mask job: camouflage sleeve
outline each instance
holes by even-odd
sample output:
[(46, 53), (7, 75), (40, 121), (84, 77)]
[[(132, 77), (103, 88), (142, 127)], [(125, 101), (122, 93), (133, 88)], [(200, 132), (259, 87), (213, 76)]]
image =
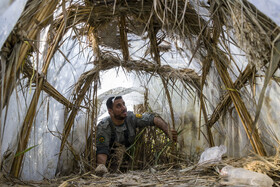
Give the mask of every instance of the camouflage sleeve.
[(150, 126), (154, 126), (154, 114), (150, 113), (146, 113), (142, 114), (135, 114), (133, 118), (133, 120), (137, 128), (140, 128)]
[(111, 135), (110, 126), (108, 121), (104, 122), (103, 121), (99, 123), (97, 127), (96, 145), (97, 149), (96, 154), (105, 154), (109, 155), (109, 146)]

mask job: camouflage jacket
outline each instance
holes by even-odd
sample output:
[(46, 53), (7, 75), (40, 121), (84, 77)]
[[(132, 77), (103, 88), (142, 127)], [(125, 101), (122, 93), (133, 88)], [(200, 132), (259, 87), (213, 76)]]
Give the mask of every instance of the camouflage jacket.
[(144, 115), (139, 114), (135, 114), (132, 112), (128, 111), (127, 114), (124, 124), (118, 126), (113, 123), (111, 118), (110, 117), (110, 116), (105, 118), (98, 124), (97, 129), (97, 141), (96, 139), (97, 149), (96, 154), (105, 154), (109, 155), (110, 149), (114, 142), (117, 142), (126, 146), (126, 147), (130, 146), (134, 142), (136, 134), (136, 128), (140, 128), (148, 126), (154, 126), (153, 120), (154, 118), (154, 114), (146, 113), (142, 114)]

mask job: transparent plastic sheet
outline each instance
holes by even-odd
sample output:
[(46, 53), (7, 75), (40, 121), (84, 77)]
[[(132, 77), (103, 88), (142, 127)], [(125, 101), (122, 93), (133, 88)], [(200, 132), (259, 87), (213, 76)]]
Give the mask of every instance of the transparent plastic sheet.
[(232, 166), (226, 166), (221, 169), (220, 174), (222, 177), (221, 184), (225, 185), (242, 186), (248, 186), (267, 187), (272, 187), (273, 183), (274, 183), (272, 179), (268, 176), (265, 174), (259, 173), (252, 171), (247, 170), (243, 168), (236, 168)]
[(28, 0), (15, 0), (12, 4), (10, 0), (1, 0), (0, 3), (0, 26), (1, 24), (0, 31), (0, 50), (10, 33), (13, 29), (21, 14), (24, 8), (27, 1)]
[[(35, 146), (35, 147), (25, 153), (21, 175), (22, 180), (41, 180), (44, 178), (53, 178), (55, 174), (57, 165), (59, 149), (60, 149), (60, 139), (57, 137), (62, 133), (64, 121), (64, 114), (65, 110), (64, 106), (51, 97), (43, 91), (42, 91), (38, 102), (36, 115), (34, 121), (27, 148)], [(68, 63), (60, 53), (55, 54), (48, 70), (47, 81), (53, 86), (69, 100), (72, 92), (71, 88), (76, 82), (79, 76), (85, 71), (89, 70), (90, 66), (83, 63), (88, 60), (82, 55), (75, 55), (80, 51), (77, 47), (73, 53), (69, 54), (68, 57), (74, 63), (72, 64)], [(34, 87), (31, 87), (30, 83), (25, 81), (22, 85), (27, 85), (27, 88), (17, 93), (18, 95), (14, 93), (11, 99), (10, 98), (9, 110), (6, 122), (6, 127), (4, 134), (2, 154), (7, 151), (8, 145), (14, 152), (16, 149), (17, 143), (14, 135), (20, 132), (20, 127), (27, 111), (29, 104), (34, 92), (33, 91)], [(74, 45), (74, 41), (70, 40), (59, 48), (66, 54), (70, 47)], [(82, 127), (83, 130), (86, 124), (76, 119), (74, 126)], [(41, 65), (44, 57), (39, 55), (38, 67), (40, 72)], [(44, 54), (45, 43), (43, 41), (40, 46), (40, 51)], [(13, 157), (12, 157), (7, 165), (7, 171), (9, 171)], [(86, 135), (82, 136), (78, 133), (76, 137), (86, 137)], [(32, 61), (33, 65), (36, 65), (36, 61)], [(59, 72), (57, 67), (62, 67)], [(91, 55), (90, 50), (86, 54)], [(17, 90), (21, 90), (21, 87), (17, 87)], [(44, 33), (42, 33), (42, 37), (45, 37)], [(84, 131), (82, 130), (77, 130), (79, 132)], [(19, 114), (14, 113), (18, 111)], [(24, 91), (24, 97), (22, 94)]]
[[(64, 117), (65, 111), (65, 107), (49, 96), (42, 91), (40, 96), (43, 100), (42, 104), (38, 104), (37, 109), (38, 111), (32, 131), (28, 147), (35, 145), (39, 145), (33, 150), (29, 151), (25, 156), (21, 178), (25, 180), (41, 180), (44, 178), (54, 178), (58, 163), (59, 150), (61, 144), (60, 137), (63, 131), (63, 125), (66, 119)], [(92, 51), (84, 49), (84, 53), (79, 53), (79, 42), (76, 40), (69, 40), (59, 47), (60, 49), (72, 63), (67, 62), (62, 54), (58, 52), (55, 54), (51, 62), (48, 72), (47, 79), (51, 85), (61, 93), (69, 100), (71, 101), (71, 95), (73, 90), (73, 86), (83, 72), (90, 70), (93, 66), (90, 64), (85, 64), (84, 62), (88, 61), (88, 57), (92, 55)], [(73, 125), (74, 132), (72, 132), (73, 136), (69, 136), (69, 141), (74, 142), (73, 147), (77, 148), (77, 152), (83, 153), (79, 148), (82, 148), (81, 144), (85, 144), (86, 137), (85, 130), (85, 119), (86, 117), (81, 109), (78, 113)], [(66, 168), (70, 168), (73, 163), (72, 159), (66, 166)], [(62, 157), (60, 158), (63, 160), (69, 161), (68, 157)], [(69, 37), (71, 32), (70, 30), (64, 37)], [(79, 115), (82, 120), (78, 120)], [(72, 154), (70, 152), (70, 159)], [(72, 47), (76, 45), (76, 47), (72, 48)]]
[[(18, 91), (22, 88), (17, 87), (12, 94), (9, 102), (9, 106), (4, 108), (2, 112), (2, 117), (1, 121), (2, 127), (3, 137), (1, 153), (2, 159), (3, 157), (7, 158), (3, 160), (3, 170), (6, 171), (10, 171), (10, 170), (12, 163), (16, 150), (18, 143), (18, 138), (21, 128), (20, 128), (23, 121), (24, 116), (28, 106), (31, 100), (31, 95), (25, 94), (23, 94), (23, 91)], [(25, 96), (25, 100), (20, 100), (20, 98), (24, 98)], [(7, 119), (5, 123), (5, 118)]]
[[(64, 109), (63, 105), (59, 103), (55, 100), (46, 94), (42, 92), (40, 98), (38, 106), (41, 105), (39, 109), (33, 124), (32, 130), (27, 147), (37, 146), (32, 149), (26, 153), (23, 161), (23, 165), (21, 177), (24, 180), (41, 180), (45, 178), (49, 179), (54, 177), (55, 172), (57, 164), (60, 145), (60, 139), (52, 134), (58, 135), (57, 132), (62, 132), (63, 126), (63, 119)], [(49, 105), (49, 107), (46, 106)]]
[[(178, 138), (180, 149), (184, 153), (188, 155), (192, 155), (196, 154), (207, 147), (204, 137), (199, 137), (199, 105), (198, 101), (195, 96), (195, 92), (193, 92), (191, 87), (187, 92), (180, 82), (178, 81), (176, 85), (176, 92), (174, 89), (171, 93), (173, 111), (174, 113), (175, 127), (178, 132), (182, 131)], [(153, 111), (158, 113), (168, 122), (170, 127), (173, 128), (173, 127), (168, 100), (164, 93), (164, 89), (162, 86), (162, 81), (158, 78), (155, 77), (150, 80), (150, 84), (148, 85), (149, 93), (149, 104)], [(201, 129), (202, 132), (206, 133), (205, 129), (203, 126)]]
[[(266, 142), (271, 146), (266, 146), (266, 150), (269, 155), (274, 155), (276, 152), (275, 147), (279, 147), (280, 131), (279, 120), (280, 122), (279, 107), (280, 100), (279, 96), (280, 88), (278, 82), (274, 81), (270, 81), (270, 83), (267, 89), (265, 94), (264, 101), (261, 111), (260, 118), (257, 125), (257, 128), (262, 137), (265, 143)], [(264, 80), (257, 80), (256, 83), (261, 86), (256, 86), (256, 99), (258, 99), (259, 94), (262, 88), (262, 84)], [(278, 69), (275, 75), (275, 76), (279, 76), (279, 71)], [(276, 141), (274, 140), (278, 140), (278, 144)]]
[(279, 9), (280, 5), (280, 1), (276, 0), (269, 0), (265, 1), (261, 0), (249, 0), (249, 2), (251, 2), (253, 4), (260, 10), (265, 14), (268, 16), (275, 22), (279, 25), (280, 25), (280, 18), (279, 20), (280, 14)]
[[(64, 107), (55, 100), (47, 96), (47, 94), (40, 94), (43, 101), (37, 105), (41, 107), (38, 110), (35, 123), (31, 133), (31, 135), (28, 147), (38, 145), (38, 146), (26, 153), (21, 177), (24, 180), (41, 180), (44, 178), (53, 178), (57, 171), (63, 175), (72, 171), (74, 164), (74, 159), (73, 155), (65, 145), (65, 147), (61, 157), (60, 163), (58, 163), (58, 157), (60, 146), (60, 139), (54, 136), (60, 136), (63, 130), (64, 118)], [(66, 52), (71, 48), (76, 45), (75, 42), (70, 40), (64, 43), (60, 48), (63, 53), (67, 55), (69, 60), (74, 63), (69, 64), (59, 52), (55, 54), (48, 71), (48, 81), (61, 93), (71, 101), (71, 96), (73, 87), (82, 73), (89, 70), (93, 67), (91, 64), (87, 65), (83, 62), (89, 61), (87, 56), (92, 56), (91, 51), (84, 51), (84, 54), (75, 55), (79, 53), (78, 46), (73, 48), (72, 53)], [(137, 86), (137, 81), (132, 81), (136, 77), (131, 74), (125, 74), (121, 69), (117, 68), (101, 73), (100, 77), (101, 81), (101, 85), (98, 91), (99, 96), (98, 98), (100, 103), (104, 103), (100, 106), (100, 111), (99, 115), (108, 115), (106, 107), (104, 104), (108, 97), (112, 95), (124, 95), (127, 102), (128, 110), (133, 110), (133, 104), (137, 104), (143, 101), (143, 90), (131, 86)], [(76, 117), (71, 131), (68, 140), (72, 145), (76, 153), (82, 154), (85, 148), (87, 134), (86, 133), (85, 129), (88, 117), (85, 115), (85, 111), (81, 110)], [(62, 67), (59, 72), (57, 67)], [(112, 86), (112, 80), (116, 80)]]
[(227, 150), (226, 146), (222, 145), (218, 146), (217, 146), (205, 149), (205, 151), (201, 154), (200, 159), (198, 163), (199, 165), (212, 163), (216, 163), (222, 160), (222, 155), (224, 155), (227, 151)]

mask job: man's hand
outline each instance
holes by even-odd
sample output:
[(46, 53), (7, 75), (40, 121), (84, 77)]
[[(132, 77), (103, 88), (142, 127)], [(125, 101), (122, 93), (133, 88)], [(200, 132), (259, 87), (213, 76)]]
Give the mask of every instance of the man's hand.
[(171, 140), (175, 142), (177, 142), (177, 134), (178, 134), (176, 130), (174, 129), (172, 129), (168, 130), (169, 125), (161, 118), (162, 117), (157, 116), (155, 117), (154, 118), (154, 122), (155, 126), (156, 126), (162, 130), (163, 130), (163, 131), (170, 139)]
[(104, 164), (99, 164), (95, 170), (95, 174), (98, 176), (102, 176), (106, 173), (108, 173), (108, 170)]
[(177, 142), (177, 135), (178, 137), (177, 133), (178, 134), (176, 130), (174, 129), (170, 129), (169, 134), (169, 136), (170, 140), (174, 140), (172, 141)]

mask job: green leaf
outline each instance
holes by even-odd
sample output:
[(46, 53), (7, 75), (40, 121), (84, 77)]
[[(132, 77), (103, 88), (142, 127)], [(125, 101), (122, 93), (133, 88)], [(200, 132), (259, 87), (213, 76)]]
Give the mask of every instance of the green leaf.
[(17, 157), (25, 153), (38, 146), (40, 144), (36, 144), (38, 145), (35, 145), (31, 147), (30, 147), (23, 151), (16, 154), (14, 157)]

